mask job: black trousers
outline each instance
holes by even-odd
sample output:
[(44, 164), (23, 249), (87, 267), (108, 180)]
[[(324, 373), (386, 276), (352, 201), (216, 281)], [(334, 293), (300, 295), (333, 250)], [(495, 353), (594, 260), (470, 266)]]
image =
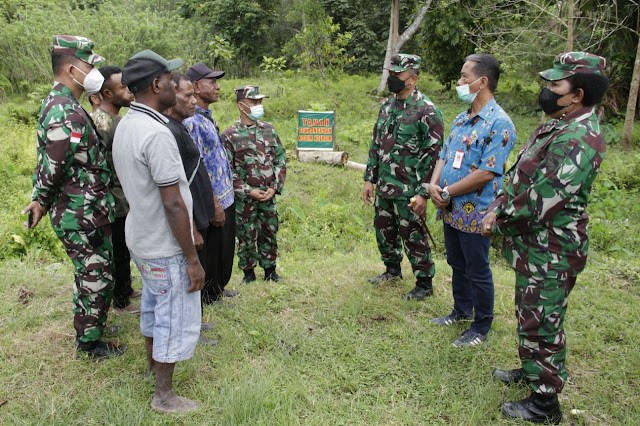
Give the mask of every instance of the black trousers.
[(113, 304), (115, 308), (122, 309), (129, 305), (129, 297), (133, 292), (131, 281), (130, 255), (125, 238), (125, 226), (126, 216), (117, 218), (112, 225), (112, 240), (114, 252), (114, 262), (112, 270), (114, 271), (114, 279), (115, 283), (114, 287)]
[(233, 204), (225, 210), (225, 225), (222, 227), (216, 227), (210, 226), (203, 230), (199, 230), (204, 240), (203, 248), (198, 253), (199, 259), (205, 271), (205, 284), (201, 294), (203, 304), (212, 303), (220, 298), (225, 287), (228, 283), (231, 277), (233, 266), (235, 250), (236, 223), (235, 216), (235, 205)]

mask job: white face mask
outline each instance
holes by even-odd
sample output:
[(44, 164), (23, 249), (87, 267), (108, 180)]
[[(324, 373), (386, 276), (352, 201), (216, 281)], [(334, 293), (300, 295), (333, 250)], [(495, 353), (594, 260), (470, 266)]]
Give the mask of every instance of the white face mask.
[[(471, 93), (470, 92), (470, 84), (467, 84), (459, 86), (456, 86), (456, 89), (459, 99), (464, 102), (468, 103), (472, 103), (475, 99), (478, 93), (479, 92)], [(473, 82), (471, 84), (473, 84), (481, 79), (483, 77), (479, 78)]]
[(78, 82), (74, 77), (71, 78), (78, 84), (82, 86), (88, 95), (92, 95), (100, 91), (104, 82), (104, 78), (100, 72), (97, 68), (93, 68), (88, 74), (76, 67), (74, 65), (73, 67), (86, 76), (83, 83)]
[(250, 109), (250, 113), (246, 115), (253, 121), (257, 121), (264, 116), (264, 109), (262, 105), (262, 104), (250, 107), (246, 104), (242, 103), (244, 106)]

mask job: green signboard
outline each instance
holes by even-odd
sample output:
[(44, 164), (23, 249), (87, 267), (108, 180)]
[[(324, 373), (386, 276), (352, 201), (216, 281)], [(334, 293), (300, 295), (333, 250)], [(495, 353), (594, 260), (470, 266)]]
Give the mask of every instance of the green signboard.
[(314, 111), (298, 111), (299, 116), (298, 125), (298, 133), (297, 148), (300, 150), (333, 150), (335, 141), (335, 111), (318, 112)]

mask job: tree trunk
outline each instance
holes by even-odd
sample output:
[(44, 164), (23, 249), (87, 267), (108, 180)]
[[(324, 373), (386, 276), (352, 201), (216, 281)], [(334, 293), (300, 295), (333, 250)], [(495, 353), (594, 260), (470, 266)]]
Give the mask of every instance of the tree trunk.
[(574, 41), (574, 26), (575, 20), (574, 18), (575, 0), (568, 0), (568, 5), (567, 24), (568, 28), (567, 39), (567, 47), (566, 51), (569, 52), (573, 51)]
[(298, 150), (297, 152), (298, 160), (301, 162), (321, 162), (334, 165), (344, 165), (348, 160), (348, 153), (344, 152), (336, 151), (314, 151)]
[(640, 80), (640, 39), (639, 37), (630, 88), (622, 138), (621, 143), (624, 149), (632, 149), (632, 135), (633, 131), (636, 107), (636, 103), (638, 96), (638, 92)]
[(380, 93), (384, 90), (388, 76), (388, 72), (387, 68), (390, 66), (392, 56), (398, 54), (404, 43), (412, 37), (418, 29), (433, 0), (428, 0), (421, 8), (414, 20), (399, 37), (398, 35), (400, 4), (400, 0), (392, 0), (389, 38), (384, 63), (384, 68), (382, 74), (380, 83), (377, 92)]
[(390, 66), (391, 58), (394, 54), (393, 51), (398, 35), (400, 4), (400, 0), (392, 0), (390, 16), (390, 23), (388, 40), (382, 74), (381, 81), (376, 92), (380, 93), (384, 90), (388, 76), (388, 72), (387, 68)]

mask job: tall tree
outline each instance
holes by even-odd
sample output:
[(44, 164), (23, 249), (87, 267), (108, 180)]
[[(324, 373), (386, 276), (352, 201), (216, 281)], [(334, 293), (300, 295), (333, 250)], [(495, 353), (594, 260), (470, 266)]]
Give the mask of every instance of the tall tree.
[(387, 47), (381, 79), (380, 83), (377, 90), (379, 94), (384, 90), (388, 76), (388, 72), (387, 68), (390, 66), (392, 57), (400, 52), (402, 47), (417, 31), (433, 0), (428, 0), (422, 5), (413, 21), (404, 31), (400, 36), (398, 33), (399, 29), (400, 11), (400, 0), (391, 0), (390, 23)]

